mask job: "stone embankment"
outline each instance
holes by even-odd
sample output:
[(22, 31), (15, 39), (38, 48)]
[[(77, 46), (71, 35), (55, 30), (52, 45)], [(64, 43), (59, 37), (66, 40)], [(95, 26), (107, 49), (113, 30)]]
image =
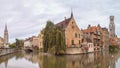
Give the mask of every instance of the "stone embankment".
[(2, 56), (13, 53), (17, 51), (16, 49), (10, 48), (0, 48), (0, 56)]

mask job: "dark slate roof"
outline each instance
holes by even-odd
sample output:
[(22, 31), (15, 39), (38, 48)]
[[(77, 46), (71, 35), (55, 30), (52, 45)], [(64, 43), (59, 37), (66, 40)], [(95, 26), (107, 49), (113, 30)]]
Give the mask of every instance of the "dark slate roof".
[(71, 17), (69, 18), (64, 20), (56, 24), (56, 26), (57, 26), (63, 29), (64, 31), (65, 29), (69, 23), (71, 19)]

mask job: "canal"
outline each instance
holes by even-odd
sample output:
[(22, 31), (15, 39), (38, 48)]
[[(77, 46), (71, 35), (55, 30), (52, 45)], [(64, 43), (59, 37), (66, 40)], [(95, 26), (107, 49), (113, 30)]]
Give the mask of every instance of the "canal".
[(0, 68), (120, 68), (120, 52), (111, 53), (107, 52), (89, 53), (91, 54), (74, 55), (70, 55), (58, 56), (51, 55), (40, 53), (24, 53), (20, 52), (18, 53), (11, 54), (4, 56), (0, 57)]

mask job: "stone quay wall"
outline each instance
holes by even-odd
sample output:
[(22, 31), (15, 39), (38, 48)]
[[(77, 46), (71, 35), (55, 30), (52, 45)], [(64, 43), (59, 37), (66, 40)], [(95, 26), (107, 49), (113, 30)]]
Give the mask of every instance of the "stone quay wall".
[(83, 51), (82, 48), (75, 47), (73, 48), (74, 47), (70, 47), (66, 49), (66, 54), (81, 54), (85, 52)]
[(16, 49), (10, 48), (0, 48), (0, 56), (3, 56), (9, 54), (16, 52)]

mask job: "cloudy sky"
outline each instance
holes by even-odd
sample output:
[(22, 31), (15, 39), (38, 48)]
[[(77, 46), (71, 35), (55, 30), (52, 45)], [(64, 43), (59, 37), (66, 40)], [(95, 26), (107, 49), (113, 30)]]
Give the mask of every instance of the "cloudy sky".
[(0, 36), (2, 36), (3, 38), (5, 22), (8, 26), (8, 27), (10, 42), (16, 41), (15, 40), (15, 38), (18, 38), (23, 39), (33, 35), (37, 35), (40, 31), (40, 30), (44, 28), (47, 20), (50, 20), (54, 22), (54, 23), (58, 23), (59, 21), (63, 20), (66, 15), (67, 18), (70, 17), (71, 9), (72, 8), (76, 22), (81, 30), (81, 28), (86, 28), (88, 24), (95, 25), (99, 24), (103, 27), (107, 27), (108, 29), (109, 23), (109, 17), (110, 15), (114, 15), (115, 17), (116, 33), (120, 38), (120, 22), (120, 1), (118, 0), (0, 0)]

